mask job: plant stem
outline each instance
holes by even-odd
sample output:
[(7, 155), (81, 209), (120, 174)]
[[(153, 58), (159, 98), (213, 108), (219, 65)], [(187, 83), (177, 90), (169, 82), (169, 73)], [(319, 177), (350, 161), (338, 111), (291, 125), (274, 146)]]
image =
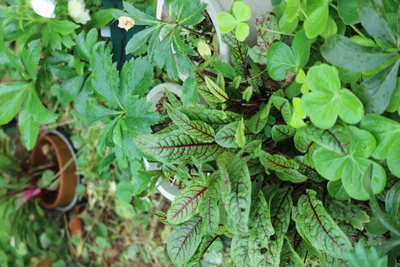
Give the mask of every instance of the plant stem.
[(366, 37), (359, 29), (352, 24), (350, 25), (353, 30), (358, 34), (363, 37)]
[(203, 34), (194, 30), (189, 28), (189, 27), (182, 25), (181, 25), (176, 22), (170, 22), (173, 23), (187, 31), (194, 34), (198, 36), (203, 36)]

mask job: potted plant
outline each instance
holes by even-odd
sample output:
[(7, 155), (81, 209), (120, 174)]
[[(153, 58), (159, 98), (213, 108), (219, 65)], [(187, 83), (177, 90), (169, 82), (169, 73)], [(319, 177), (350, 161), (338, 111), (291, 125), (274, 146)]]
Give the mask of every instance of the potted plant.
[(79, 176), (77, 173), (75, 152), (67, 139), (59, 131), (47, 131), (41, 135), (31, 153), (28, 164), (21, 159), (16, 159), (4, 145), (1, 157), (3, 159), (1, 164), (2, 182), (5, 186), (5, 191), (2, 197), (6, 202), (11, 197), (21, 198), (25, 203), (36, 198), (40, 198), (40, 205), (47, 209), (57, 209), (61, 211), (66, 211), (70, 209), (74, 206), (77, 199), (76, 188), (79, 182)]
[[(398, 159), (397, 130), (400, 126), (398, 91), (399, 46), (397, 26), (389, 22), (398, 12), (398, 4), (372, 1), (354, 3), (351, 14), (345, 11), (350, 7), (338, 1), (331, 10), (328, 1), (319, 3), (282, 1), (275, 9), (276, 20), (266, 20), (258, 33), (272, 39), (264, 53), (258, 54), (258, 61), (248, 57), (248, 50), (240, 41), (231, 43), (233, 49), (242, 50), (245, 57), (232, 57), (233, 68), (214, 68), (212, 64), (197, 67), (195, 85), (208, 104), (183, 103), (172, 95), (164, 106), (174, 124), (160, 133), (139, 135), (133, 139), (136, 146), (147, 155), (163, 164), (166, 175), (177, 175), (191, 182), (174, 199), (167, 213), (156, 213), (164, 222), (175, 226), (166, 245), (171, 259), (176, 264), (199, 265), (202, 256), (209, 246), (222, 234), (232, 237), (231, 257), (234, 264), (240, 266), (268, 266), (316, 264), (320, 262), (327, 266), (344, 266), (363, 261), (357, 257), (358, 250), (369, 254), (382, 265), (397, 262), (397, 202), (398, 178)], [(233, 10), (232, 18), (224, 14), (220, 26), (230, 28), (226, 35), (241, 38), (247, 34), (239, 13)], [(241, 6), (248, 10), (243, 1), (235, 1), (236, 9)], [(183, 170), (195, 169), (196, 175), (186, 175)], [(353, 24), (361, 22), (362, 31)], [(386, 213), (381, 209), (384, 201)], [(367, 240), (361, 243), (361, 236)]]

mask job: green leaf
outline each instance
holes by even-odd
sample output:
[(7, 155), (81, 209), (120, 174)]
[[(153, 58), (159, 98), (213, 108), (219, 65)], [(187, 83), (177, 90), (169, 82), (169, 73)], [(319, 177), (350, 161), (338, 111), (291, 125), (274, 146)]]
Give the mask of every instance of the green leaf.
[(222, 34), (223, 33), (227, 33), (233, 30), (236, 26), (238, 22), (237, 21), (234, 16), (226, 12), (220, 12), (219, 14), (218, 12), (217, 19), (218, 27)]
[(309, 38), (306, 35), (304, 30), (299, 30), (296, 34), (293, 40), (292, 45), (292, 49), (295, 60), (297, 64), (296, 69), (296, 71), (304, 67), (308, 62), (310, 54), (310, 46), (311, 46)]
[(205, 79), (207, 87), (201, 87), (199, 91), (205, 99), (211, 102), (219, 103), (227, 101), (229, 99), (224, 89), (219, 87), (215, 82), (208, 77), (206, 75)]
[(33, 116), (31, 115), (31, 111), (28, 105), (29, 104), (25, 104), (21, 110), (20, 114), (19, 112), (19, 116), (18, 125), (20, 130), (21, 136), (21, 140), (24, 146), (29, 150), (33, 148), (36, 142), (37, 137), (39, 132), (39, 124), (38, 122), (34, 120)]
[[(210, 176), (211, 181), (207, 191), (205, 193), (204, 198), (200, 206), (199, 214), (203, 218), (204, 224), (204, 232), (205, 232), (211, 235), (214, 235), (217, 228), (218, 228), (220, 220), (220, 215), (218, 205), (218, 203), (220, 196), (217, 180)], [(219, 176), (214, 174), (214, 177), (219, 178)]]
[(340, 17), (346, 25), (357, 24), (360, 20), (358, 15), (357, 2), (356, 0), (350, 0), (352, 1), (346, 0), (337, 0), (337, 4), (338, 12)]
[(307, 77), (307, 84), (311, 91), (302, 97), (301, 106), (302, 110), (309, 116), (313, 123), (315, 125), (320, 128), (327, 129), (331, 128), (339, 117), (346, 122), (352, 124), (358, 123), (362, 119), (364, 111), (362, 104), (358, 98), (347, 89), (340, 89), (340, 81), (337, 70), (333, 67), (324, 64), (317, 66), (313, 66), (309, 71)]
[(149, 134), (136, 137), (132, 140), (143, 152), (157, 160), (166, 163), (177, 163), (175, 164), (183, 163), (190, 160), (191, 161), (205, 162), (214, 160), (225, 150), (214, 142), (210, 143), (202, 143), (180, 130), (177, 130), (169, 132), (153, 135)]
[(76, 99), (85, 81), (86, 77), (87, 76), (81, 75), (77, 76), (75, 76), (71, 78), (64, 81), (61, 85), (62, 90), (60, 90), (60, 94), (59, 99), (60, 97), (60, 102), (64, 104), (67, 104)]
[(249, 235), (245, 235), (241, 236), (235, 234), (232, 240), (230, 253), (232, 261), (237, 265), (235, 266), (251, 266), (250, 262), (249, 251)]
[(260, 160), (261, 163), (265, 168), (273, 170), (279, 172), (284, 172), (286, 168), (287, 169), (293, 169), (298, 167), (297, 163), (294, 160), (288, 159), (281, 155), (276, 154), (272, 155), (264, 151), (261, 151)]
[(61, 20), (54, 19), (50, 20), (49, 20), (48, 24), (51, 30), (51, 31), (59, 33), (62, 35), (65, 35), (70, 34), (76, 29), (80, 27), (80, 26), (68, 20)]
[(299, 10), (300, 12), (300, 2), (296, 0), (288, 0), (286, 3), (286, 8), (285, 8), (283, 16), (285, 16), (287, 21), (290, 22), (294, 20), (298, 15)]
[(361, 130), (355, 127), (349, 127), (351, 135), (350, 147), (348, 153), (349, 154), (339, 154), (322, 147), (318, 149), (314, 152), (313, 157), (317, 171), (325, 178), (329, 180), (336, 180), (341, 179), (346, 192), (353, 198), (361, 200), (366, 200), (369, 198), (369, 194), (363, 189), (362, 182), (362, 178), (367, 167), (372, 163), (374, 167), (373, 178), (372, 182), (374, 195), (382, 191), (386, 182), (386, 174), (383, 168), (378, 164), (368, 159), (373, 152), (376, 146), (376, 142), (372, 134), (364, 130)]
[(277, 32), (279, 31), (279, 28), (277, 18), (275, 14), (271, 12), (264, 15), (257, 19), (257, 25), (263, 29), (257, 29), (257, 45), (249, 50), (249, 56), (257, 63), (264, 65), (267, 63), (267, 53), (270, 47), (275, 40), (280, 40), (280, 34), (273, 32), (265, 30), (266, 29), (270, 29)]
[(0, 118), (0, 125), (6, 124), (13, 119), (13, 118), (18, 112), (25, 97), (26, 87), (27, 89), (27, 84), (23, 82), (14, 82), (10, 83), (6, 83), (0, 84), (0, 113), (2, 114)]
[(326, 211), (321, 201), (316, 198), (316, 192), (308, 189), (307, 194), (303, 194), (299, 199), (296, 213), (294, 213), (293, 218), (296, 223), (296, 227), (303, 237), (316, 249), (331, 256), (344, 259), (348, 250), (352, 248), (351, 242), (331, 217)]
[(107, 9), (99, 10), (91, 14), (91, 18), (87, 26), (93, 29), (94, 28), (100, 28), (110, 23), (113, 19), (113, 18), (112, 14), (115, 9), (109, 8)]
[(239, 22), (236, 27), (235, 31), (235, 35), (238, 41), (242, 42), (246, 40), (246, 39), (249, 35), (250, 31), (250, 27), (246, 23), (240, 22)]
[(175, 264), (182, 264), (190, 260), (193, 255), (196, 251), (202, 240), (203, 235), (202, 230), (202, 218), (197, 215), (191, 219), (182, 224), (175, 227), (168, 239), (167, 248), (168, 254), (171, 260)]
[(201, 121), (190, 121), (188, 117), (183, 113), (179, 111), (174, 109), (167, 103), (163, 104), (167, 109), (169, 117), (173, 120), (173, 122), (179, 126), (185, 133), (192, 136), (196, 139), (203, 142), (209, 143), (214, 141), (215, 134), (213, 128), (207, 124)]
[(91, 58), (90, 65), (92, 72), (93, 72), (91, 81), (94, 88), (97, 92), (106, 98), (110, 101), (120, 106), (119, 99), (118, 89), (119, 77), (118, 72), (116, 68), (116, 63), (112, 63), (112, 58), (111, 51), (109, 47), (106, 48), (101, 45), (103, 44), (98, 44), (94, 49), (94, 56)]
[(388, 266), (388, 259), (387, 255), (381, 257), (375, 248), (376, 247), (370, 246), (372, 247), (367, 247), (364, 245), (364, 241), (362, 238), (355, 246), (353, 249), (349, 250), (347, 254), (346, 253), (346, 257), (350, 266), (355, 267), (365, 267), (384, 266)]
[(272, 139), (276, 142), (280, 142), (285, 140), (295, 135), (296, 131), (296, 129), (290, 126), (286, 125), (274, 125), (272, 128), (271, 135)]
[(288, 99), (281, 97), (277, 96), (273, 96), (270, 98), (276, 109), (278, 109), (282, 114), (282, 116), (286, 124), (290, 124), (290, 123), (292, 116), (292, 107)]
[(280, 42), (274, 42), (270, 47), (268, 51), (267, 58), (268, 56), (267, 62), (267, 66), (268, 72), (272, 79), (277, 80), (284, 80), (286, 75), (286, 71), (297, 72), (297, 66), (294, 54), (293, 53), (289, 46), (284, 43)]
[(238, 21), (246, 21), (250, 19), (252, 14), (252, 10), (250, 6), (243, 1), (235, 1), (232, 6), (232, 10), (233, 14)]
[(257, 235), (262, 245), (267, 246), (269, 242), (270, 238), (275, 232), (271, 220), (270, 208), (270, 204), (266, 200), (261, 190), (256, 199), (252, 204), (251, 210), (253, 214), (250, 219), (250, 222), (252, 226), (252, 234)]
[(235, 142), (240, 148), (244, 146), (246, 142), (246, 139), (244, 134), (245, 130), (244, 122), (243, 118), (239, 121), (238, 126), (238, 127), (235, 134)]
[(396, 85), (398, 72), (400, 63), (400, 59), (396, 63), (391, 65), (370, 78), (365, 80), (361, 85), (355, 92), (356, 94), (364, 104), (367, 113), (371, 113), (382, 114), (386, 109), (389, 106), (390, 100)]
[(157, 35), (157, 37), (161, 29), (161, 25), (155, 25), (155, 26), (145, 29), (135, 34), (128, 42), (125, 48), (127, 54), (130, 53), (134, 53), (142, 47), (152, 36)]
[(248, 157), (244, 157), (236, 156), (230, 163), (227, 171), (231, 188), (230, 192), (226, 194), (222, 194), (222, 200), (223, 204), (231, 222), (235, 225), (238, 233), (244, 233), (248, 231), (248, 223), (250, 210), (251, 198), (251, 183), (249, 171), (248, 167), (246, 163), (248, 161)]
[(124, 202), (128, 203), (132, 200), (133, 186), (131, 182), (127, 181), (122, 181), (117, 184), (116, 192), (115, 192), (117, 199), (118, 199)]
[(147, 58), (135, 58), (137, 59), (132, 58), (132, 59), (125, 63), (121, 71), (121, 89), (123, 95), (130, 94), (139, 95), (144, 94), (148, 92), (149, 88), (153, 83), (153, 79), (154, 75), (153, 69), (150, 63)]
[(398, 45), (397, 38), (392, 31), (381, 0), (367, 0), (365, 1), (357, 0), (358, 8), (358, 14), (360, 18), (361, 23), (370, 35), (381, 40), (385, 42), (390, 43), (396, 46)]
[(158, 24), (162, 22), (154, 17), (147, 14), (134, 7), (133, 5), (129, 3), (124, 1), (123, 4), (124, 7), (127, 12), (127, 13), (117, 10), (113, 12), (113, 17), (117, 18), (121, 16), (126, 16), (130, 17), (134, 19), (136, 25), (151, 25)]
[(108, 166), (109, 168), (109, 166), (116, 158), (116, 157), (115, 153), (112, 153), (108, 155), (104, 158), (102, 160), (99, 165), (99, 171), (100, 175)]
[(372, 155), (375, 159), (382, 160), (388, 158), (389, 151), (394, 145), (400, 137), (400, 124), (393, 120), (374, 114), (367, 114), (363, 119), (359, 127), (368, 131), (373, 134), (377, 141), (377, 146), (375, 150)]
[(179, 224), (187, 220), (193, 216), (198, 210), (199, 206), (203, 199), (208, 187), (200, 185), (195, 184), (187, 187), (180, 191), (178, 195), (173, 200), (170, 208), (167, 213), (167, 217), (170, 224)]
[(228, 124), (232, 122), (240, 120), (242, 116), (236, 113), (229, 111), (225, 111), (207, 108), (203, 105), (199, 104), (189, 104), (191, 105), (186, 105), (179, 108), (179, 111), (183, 112), (192, 120), (197, 120), (202, 121), (208, 124), (218, 124), (216, 125), (224, 124)]
[(381, 65), (387, 61), (398, 56), (394, 53), (385, 52), (380, 49), (372, 47), (368, 47), (357, 44), (346, 37), (339, 35), (331, 35), (325, 42), (323, 46), (321, 46), (321, 53), (326, 60), (330, 63), (345, 69), (353, 71), (364, 71), (372, 69)]
[(35, 40), (28, 43), (28, 45), (27, 50), (23, 50), (21, 54), (22, 60), (25, 66), (26, 70), (31, 77), (36, 77), (36, 67), (38, 66), (39, 62), (39, 56), (41, 52), (40, 41), (41, 40)]
[(328, 20), (329, 12), (329, 2), (326, 0), (321, 1), (317, 0), (306, 1), (306, 8), (307, 18), (304, 24), (304, 28), (307, 38), (311, 39), (316, 37), (323, 31)]
[[(233, 122), (228, 124), (223, 127), (216, 133), (215, 138), (215, 142), (219, 145), (226, 148), (237, 148), (239, 147), (235, 140), (236, 140), (235, 137), (240, 121), (235, 121)], [(250, 131), (246, 126), (245, 128), (244, 135), (247, 143), (258, 139), (265, 140), (266, 138), (264, 134), (262, 132), (258, 134), (254, 134), (250, 132)]]

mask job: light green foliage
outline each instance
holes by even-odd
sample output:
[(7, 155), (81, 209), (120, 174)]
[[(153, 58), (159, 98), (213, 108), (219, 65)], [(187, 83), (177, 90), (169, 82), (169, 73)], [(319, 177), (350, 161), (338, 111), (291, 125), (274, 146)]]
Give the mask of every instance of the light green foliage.
[(325, 129), (331, 128), (339, 117), (344, 121), (351, 124), (358, 123), (362, 118), (364, 112), (362, 104), (356, 96), (347, 89), (341, 89), (340, 80), (336, 69), (325, 64), (318, 66), (313, 66), (309, 71), (307, 77), (307, 84), (311, 91), (302, 97), (301, 108), (311, 119), (312, 123), (318, 127)]
[(248, 37), (250, 30), (249, 25), (245, 22), (251, 18), (252, 11), (250, 6), (243, 1), (235, 1), (232, 6), (232, 15), (226, 12), (222, 12), (218, 14), (217, 18), (219, 30), (223, 33), (227, 33), (235, 29), (235, 35), (238, 41), (244, 41)]
[(365, 267), (374, 266), (387, 266), (388, 264), (388, 260), (387, 256), (381, 257), (380, 256), (377, 250), (373, 247), (369, 247), (365, 246), (363, 240), (360, 240), (355, 246), (353, 249), (348, 252), (346, 256), (351, 267), (356, 267), (367, 266)]

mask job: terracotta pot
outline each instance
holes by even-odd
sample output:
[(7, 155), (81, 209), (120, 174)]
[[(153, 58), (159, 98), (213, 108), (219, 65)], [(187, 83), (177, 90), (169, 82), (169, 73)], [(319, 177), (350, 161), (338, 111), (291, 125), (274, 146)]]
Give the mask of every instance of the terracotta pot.
[(76, 188), (79, 182), (79, 175), (77, 174), (76, 159), (75, 153), (67, 139), (61, 134), (55, 131), (48, 131), (38, 139), (36, 144), (32, 151), (30, 161), (30, 167), (33, 168), (48, 164), (48, 159), (42, 151), (42, 147), (47, 144), (53, 147), (55, 152), (59, 170), (63, 170), (60, 175), (59, 180), (60, 178), (59, 189), (56, 191), (45, 191), (41, 197), (40, 205), (48, 209), (56, 209), (64, 211), (71, 209), (76, 202), (77, 197)]

